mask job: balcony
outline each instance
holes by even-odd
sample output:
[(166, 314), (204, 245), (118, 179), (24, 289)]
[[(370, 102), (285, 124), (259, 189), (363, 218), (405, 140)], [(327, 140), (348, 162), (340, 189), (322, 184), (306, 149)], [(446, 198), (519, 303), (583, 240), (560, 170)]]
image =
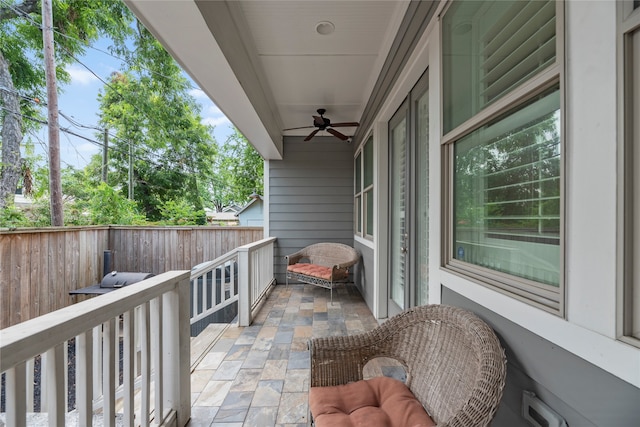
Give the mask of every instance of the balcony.
[[(311, 337), (352, 334), (372, 329), (377, 323), (354, 286), (340, 287), (332, 304), (327, 290), (307, 285), (273, 286), (273, 237), (243, 246), (191, 272), (168, 272), (110, 293), (47, 314), (0, 331), (1, 371), (4, 375), (3, 396), (5, 410), (0, 419), (8, 425), (188, 425), (295, 425), (308, 423), (307, 407), (309, 368), (307, 342)], [(208, 327), (189, 342), (189, 327), (218, 306), (223, 307), (238, 300), (238, 323)], [(207, 286), (197, 285), (215, 277), (216, 269), (237, 262), (237, 279), (233, 268), (221, 273), (220, 282), (239, 283), (207, 298)]]

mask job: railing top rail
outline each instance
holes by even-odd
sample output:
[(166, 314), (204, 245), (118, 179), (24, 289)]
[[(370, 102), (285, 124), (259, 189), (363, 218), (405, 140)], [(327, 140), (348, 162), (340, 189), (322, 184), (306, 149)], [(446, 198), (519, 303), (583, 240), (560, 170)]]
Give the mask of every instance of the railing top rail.
[(48, 227), (20, 227), (14, 228), (0, 227), (0, 235), (5, 234), (38, 233), (66, 232), (73, 231), (98, 230), (118, 230), (137, 229), (142, 230), (165, 229), (188, 230), (219, 230), (223, 231), (227, 230), (231, 231), (242, 230), (252, 230), (261, 231), (264, 227), (244, 226), (235, 226), (231, 227), (219, 226), (187, 226), (131, 225), (93, 225), (91, 226), (62, 226), (56, 227), (52, 226)]
[(150, 300), (176, 288), (181, 281), (189, 279), (189, 271), (170, 271), (134, 284), (121, 288), (117, 290), (64, 308), (4, 329), (0, 330), (0, 372), (4, 372), (21, 362), (44, 352), (58, 344), (90, 329), (120, 314), (130, 310)]
[(268, 237), (261, 240), (244, 245), (237, 248), (238, 251), (246, 251), (255, 250), (268, 245), (273, 242), (277, 240), (277, 238), (275, 237)]
[(236, 248), (217, 258), (211, 261), (206, 262), (201, 264), (196, 270), (191, 270), (191, 279), (201, 276), (203, 274), (216, 268), (235, 258), (237, 255), (238, 250)]

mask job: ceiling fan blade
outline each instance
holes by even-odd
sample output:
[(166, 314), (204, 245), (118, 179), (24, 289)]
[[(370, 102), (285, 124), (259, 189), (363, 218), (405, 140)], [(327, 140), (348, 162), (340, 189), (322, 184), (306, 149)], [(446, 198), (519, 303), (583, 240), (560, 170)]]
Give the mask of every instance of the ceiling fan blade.
[(341, 133), (333, 129), (329, 128), (327, 128), (326, 131), (338, 138), (344, 141), (348, 139), (348, 137)]
[(320, 116), (311, 116), (314, 118), (314, 122), (315, 126), (324, 126), (325, 124), (325, 123), (324, 119)]
[(304, 129), (313, 128), (316, 126), (305, 126), (303, 127), (299, 127), (283, 129), (282, 131), (286, 131), (293, 130)]
[(313, 131), (304, 139), (304, 141), (308, 141), (314, 137), (319, 130), (320, 129), (317, 129)]
[(355, 127), (359, 126), (359, 123), (357, 122), (343, 122), (339, 123), (331, 123), (331, 126), (334, 127)]

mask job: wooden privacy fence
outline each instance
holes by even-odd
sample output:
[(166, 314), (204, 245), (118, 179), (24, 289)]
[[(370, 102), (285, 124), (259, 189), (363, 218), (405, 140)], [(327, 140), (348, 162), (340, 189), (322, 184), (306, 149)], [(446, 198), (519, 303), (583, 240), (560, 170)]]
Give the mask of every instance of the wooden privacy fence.
[(263, 229), (259, 227), (149, 227), (105, 226), (101, 227), (71, 227), (5, 230), (0, 231), (0, 329), (4, 328), (67, 306), (87, 298), (83, 296), (70, 296), (69, 291), (82, 288), (100, 282), (103, 271), (103, 251), (112, 250), (111, 270), (152, 273), (157, 274), (172, 270), (188, 270), (195, 265), (205, 261), (212, 260), (240, 246), (263, 239)]

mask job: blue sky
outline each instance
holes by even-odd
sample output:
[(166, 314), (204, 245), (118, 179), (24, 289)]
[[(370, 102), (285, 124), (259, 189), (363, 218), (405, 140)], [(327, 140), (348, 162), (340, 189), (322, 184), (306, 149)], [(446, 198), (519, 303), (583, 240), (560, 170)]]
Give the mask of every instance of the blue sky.
[[(106, 81), (112, 72), (120, 70), (121, 61), (107, 54), (108, 50), (108, 41), (102, 40), (93, 45), (97, 49), (88, 49), (85, 55), (77, 58), (83, 63), (76, 62), (66, 68), (72, 78), (71, 84), (63, 86), (58, 100), (59, 110), (79, 124), (87, 126), (95, 126), (98, 122), (98, 108), (97, 95), (104, 85), (91, 71)], [(60, 131), (61, 167), (71, 165), (77, 168), (83, 168), (89, 161), (93, 154), (101, 153), (101, 146)], [(217, 107), (195, 83), (188, 77), (193, 87), (191, 94), (202, 107), (201, 115), (204, 123), (214, 126), (214, 136), (218, 143), (223, 143), (232, 132), (233, 128), (231, 123)], [(75, 126), (60, 114), (59, 123), (61, 128), (68, 128), (74, 132), (93, 140), (102, 142), (102, 138), (97, 135), (98, 131)], [(36, 154), (41, 154), (46, 158), (48, 134), (47, 127), (43, 127), (34, 138)], [(82, 64), (86, 65), (90, 71)]]

